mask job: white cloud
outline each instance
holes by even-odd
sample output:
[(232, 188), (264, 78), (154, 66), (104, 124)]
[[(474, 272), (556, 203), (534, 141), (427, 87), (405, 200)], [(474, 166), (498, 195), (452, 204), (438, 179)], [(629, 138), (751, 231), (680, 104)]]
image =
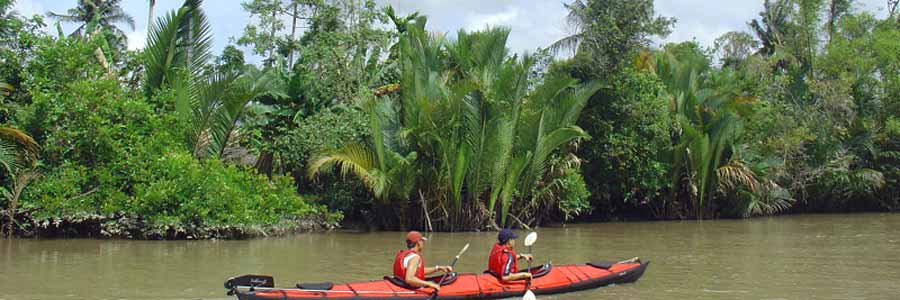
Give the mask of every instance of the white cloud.
[(127, 32), (126, 34), (128, 45), (127, 45), (129, 50), (136, 50), (144, 48), (146, 43), (146, 38), (147, 34), (145, 30), (136, 30), (138, 31)]
[(20, 15), (24, 16), (29, 17), (35, 14), (43, 15), (46, 12), (42, 4), (36, 1), (32, 0), (19, 0), (15, 1), (14, 10), (18, 11)]
[(485, 29), (487, 27), (498, 26), (502, 25), (507, 26), (511, 25), (519, 15), (519, 9), (514, 7), (505, 11), (497, 13), (487, 14), (474, 14), (467, 18), (467, 22), (464, 28), (469, 31)]

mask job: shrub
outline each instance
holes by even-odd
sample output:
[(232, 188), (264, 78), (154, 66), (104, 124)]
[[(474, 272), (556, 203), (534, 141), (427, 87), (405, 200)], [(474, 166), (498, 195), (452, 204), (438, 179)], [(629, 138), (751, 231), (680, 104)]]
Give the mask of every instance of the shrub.
[(589, 200), (590, 194), (581, 174), (575, 170), (569, 170), (560, 178), (559, 185), (560, 191), (559, 193), (558, 208), (566, 221), (570, 220), (580, 215), (585, 214), (590, 212), (592, 208)]
[[(134, 236), (123, 231), (143, 231), (139, 236), (148, 238), (173, 236), (164, 232), (167, 228), (207, 228), (218, 226), (282, 226), (297, 226), (296, 221), (309, 216), (324, 217), (328, 223), (338, 220), (340, 215), (330, 214), (320, 206), (310, 204), (297, 194), (290, 179), (282, 177), (267, 178), (252, 170), (225, 164), (216, 160), (199, 161), (192, 157), (182, 139), (186, 125), (171, 113), (156, 114), (154, 107), (138, 95), (124, 91), (115, 80), (101, 79), (96, 80), (82, 79), (56, 86), (51, 90), (35, 92), (32, 104), (21, 111), (17, 118), (42, 145), (40, 167), (43, 178), (28, 189), (23, 199), (23, 207), (29, 210), (36, 221), (66, 219), (74, 224), (105, 222), (117, 231), (105, 235)], [(203, 230), (198, 229), (191, 234), (203, 234)], [(137, 226), (120, 223), (134, 221)], [(148, 235), (147, 230), (157, 232)]]
[(316, 194), (318, 202), (327, 205), (330, 209), (338, 210), (355, 217), (362, 217), (359, 212), (368, 208), (372, 203), (371, 195), (357, 182), (340, 180), (336, 175), (326, 175), (313, 182), (307, 180), (303, 171), (312, 154), (325, 149), (338, 148), (347, 143), (356, 142), (362, 142), (368, 134), (367, 118), (363, 112), (355, 108), (339, 107), (326, 110), (299, 121), (297, 128), (291, 130), (285, 135), (275, 141), (276, 152), (280, 154), (284, 168), (293, 173), (299, 189), (303, 194)]
[(297, 128), (290, 130), (286, 135), (275, 141), (276, 152), (280, 154), (283, 164), (287, 170), (300, 170), (304, 169), (307, 161), (313, 153), (324, 149), (339, 148), (347, 143), (364, 141), (368, 133), (367, 118), (363, 112), (355, 108), (340, 107), (329, 110), (325, 110), (307, 118), (299, 120)]
[(664, 87), (655, 74), (627, 69), (616, 78), (612, 88), (595, 95), (579, 120), (579, 124), (593, 137), (579, 148), (579, 156), (586, 160), (585, 178), (592, 190), (592, 200), (598, 212), (611, 215), (620, 214), (622, 210), (661, 197), (661, 191), (668, 183), (667, 171), (670, 166), (660, 159), (660, 152), (669, 145), (670, 126), (667, 108), (669, 104), (659, 95)]

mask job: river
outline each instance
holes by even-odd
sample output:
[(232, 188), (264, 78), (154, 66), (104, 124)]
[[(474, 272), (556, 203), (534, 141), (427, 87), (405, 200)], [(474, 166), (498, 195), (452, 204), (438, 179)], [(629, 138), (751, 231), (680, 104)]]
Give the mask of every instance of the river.
[[(593, 260), (630, 258), (636, 256), (652, 262), (643, 278), (638, 282), (571, 294), (538, 297), (544, 300), (609, 299), (900, 299), (900, 214), (856, 214), (852, 215), (808, 215), (736, 220), (577, 224), (558, 228), (541, 228), (534, 252), (537, 262), (581, 263)], [(339, 231), (243, 241), (142, 241), (67, 239), (61, 240), (0, 240), (0, 300), (63, 299), (229, 299), (221, 285), (228, 276), (248, 273), (271, 274), (279, 286), (289, 286), (298, 281), (355, 281), (379, 278), (390, 271), (392, 257), (403, 244), (403, 232), (360, 233)], [(473, 245), (456, 266), (458, 271), (475, 272), (483, 270), (496, 233), (441, 233), (432, 235), (424, 255), (429, 264), (444, 263), (467, 242)]]

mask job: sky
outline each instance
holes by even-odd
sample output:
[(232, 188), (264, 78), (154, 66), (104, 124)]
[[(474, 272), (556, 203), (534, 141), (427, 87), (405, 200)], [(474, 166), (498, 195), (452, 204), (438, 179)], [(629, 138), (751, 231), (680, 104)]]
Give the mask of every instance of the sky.
[[(381, 5), (392, 5), (401, 15), (417, 11), (430, 17), (427, 27), (430, 31), (453, 33), (462, 28), (469, 30), (480, 29), (492, 25), (502, 25), (512, 28), (508, 43), (513, 52), (532, 52), (539, 47), (545, 47), (560, 38), (570, 34), (565, 22), (566, 10), (562, 4), (572, 0), (375, 0)], [(655, 8), (659, 15), (673, 17), (677, 20), (672, 34), (656, 43), (696, 39), (701, 45), (711, 47), (718, 36), (729, 31), (748, 31), (747, 22), (756, 17), (763, 7), (763, 0), (655, 0)], [(250, 18), (240, 5), (243, 0), (206, 0), (203, 5), (209, 18), (214, 36), (214, 49), (217, 53), (239, 36)], [(130, 49), (142, 48), (145, 44), (148, 13), (148, 0), (123, 0), (123, 7), (136, 21), (136, 30), (123, 27), (128, 36), (128, 45)], [(43, 14), (49, 11), (64, 13), (66, 9), (74, 7), (78, 0), (16, 0), (15, 8), (21, 15)], [(855, 9), (869, 11), (880, 17), (886, 15), (886, 0), (856, 0)], [(157, 17), (178, 7), (184, 0), (158, 0), (155, 11)], [(63, 27), (66, 32), (72, 31), (76, 25), (68, 24)]]

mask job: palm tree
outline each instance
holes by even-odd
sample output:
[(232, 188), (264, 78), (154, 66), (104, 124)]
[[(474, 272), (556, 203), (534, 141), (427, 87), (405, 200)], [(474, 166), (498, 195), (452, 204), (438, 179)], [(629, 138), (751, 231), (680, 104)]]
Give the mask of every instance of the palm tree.
[(273, 69), (261, 71), (254, 66), (249, 65), (239, 73), (211, 74), (205, 83), (198, 84), (193, 88), (197, 90), (193, 97), (183, 97), (178, 99), (179, 111), (191, 121), (191, 128), (187, 142), (195, 157), (202, 158), (206, 157), (220, 159), (227, 159), (232, 158), (231, 153), (238, 147), (237, 142), (242, 132), (239, 126), (249, 108), (264, 97), (277, 98), (287, 98), (287, 86), (283, 76)]
[[(385, 14), (391, 21), (397, 31), (397, 33), (401, 35), (405, 34), (409, 25), (419, 18), (419, 13), (417, 12), (404, 16), (398, 16), (392, 6), (388, 5), (383, 9)], [(399, 47), (400, 43), (398, 42), (390, 47), (389, 54), (390, 52), (389, 59), (395, 59), (399, 54)]]
[(562, 38), (553, 43), (549, 46), (549, 50), (554, 54), (558, 53), (563, 50), (569, 50), (575, 53), (581, 43), (584, 39), (584, 35), (583, 30), (590, 17), (586, 15), (586, 3), (582, 0), (575, 0), (570, 4), (564, 4), (565, 7), (569, 12), (566, 18), (566, 21), (573, 31), (573, 34)]
[(532, 58), (511, 56), (505, 45), (510, 31), (505, 28), (495, 28), (473, 33), (460, 31), (455, 42), (448, 42), (438, 35), (430, 35), (424, 29), (425, 19), (420, 17), (409, 24), (398, 45), (400, 49), (399, 63), (401, 71), (399, 100), (386, 97), (369, 100), (364, 107), (370, 114), (372, 141), (365, 145), (351, 144), (340, 149), (323, 152), (310, 164), (308, 171), (310, 178), (337, 165), (343, 174), (354, 174), (380, 199), (387, 203), (403, 203), (415, 190), (428, 195), (428, 206), (441, 213), (439, 226), (448, 229), (477, 228), (483, 225), (504, 226), (511, 223), (508, 216), (527, 214), (532, 191), (545, 175), (547, 159), (563, 145), (588, 136), (574, 122), (587, 99), (599, 89), (599, 84), (580, 85), (574, 80), (565, 76), (551, 78), (533, 91), (529, 91), (528, 71), (534, 62)]
[(150, 98), (156, 91), (167, 87), (174, 87), (187, 84), (192, 79), (202, 80), (202, 74), (204, 66), (212, 56), (210, 50), (212, 41), (209, 24), (205, 15), (201, 8), (201, 0), (186, 0), (183, 6), (177, 10), (169, 13), (158, 20), (157, 24), (150, 29), (148, 35), (148, 42), (145, 49), (146, 57), (145, 65), (146, 73), (145, 93)]
[(156, 1), (157, 0), (149, 0), (148, 20), (148, 35), (150, 31), (154, 23), (154, 9)]
[(26, 133), (11, 127), (0, 127), (0, 167), (2, 167), (2, 172), (7, 175), (15, 173), (16, 170), (29, 165), (35, 162), (39, 148), (34, 139)]
[(8, 233), (12, 233), (12, 225), (14, 216), (17, 209), (17, 202), (22, 190), (31, 177), (30, 172), (20, 172), (21, 170), (33, 167), (37, 157), (39, 147), (33, 138), (26, 133), (11, 127), (0, 127), (0, 168), (0, 175), (3, 179), (10, 178), (12, 184), (11, 191), (4, 188), (0, 187), (0, 191), (5, 197), (7, 201), (7, 217), (9, 221)]
[(406, 151), (397, 140), (400, 136), (396, 108), (392, 100), (385, 98), (371, 98), (362, 106), (368, 113), (372, 137), (372, 141), (368, 146), (352, 143), (338, 149), (324, 151), (311, 160), (306, 174), (312, 179), (320, 172), (327, 172), (337, 165), (342, 176), (353, 175), (359, 178), (363, 183), (382, 204), (390, 204), (393, 199), (407, 199), (412, 190), (416, 177), (416, 170), (414, 166), (418, 154), (413, 151)]
[[(698, 218), (702, 217), (703, 210), (719, 182), (718, 176), (724, 171), (719, 168), (727, 163), (726, 154), (733, 152), (733, 145), (742, 127), (741, 115), (747, 110), (755, 98), (743, 96), (736, 88), (725, 86), (715, 86), (711, 84), (708, 61), (698, 55), (683, 55), (679, 57), (672, 53), (666, 52), (658, 56), (656, 71), (665, 84), (672, 108), (678, 134), (678, 141), (671, 149), (673, 192), (676, 191), (684, 175), (688, 176), (691, 188), (691, 199)], [(731, 70), (726, 68), (720, 76), (729, 76)], [(719, 81), (729, 81), (725, 78)]]
[(7, 220), (8, 220), (5, 232), (6, 236), (13, 236), (16, 224), (15, 217), (17, 214), (19, 200), (25, 188), (30, 183), (39, 176), (35, 171), (29, 170), (16, 173), (10, 184), (10, 189), (0, 188), (0, 192), (7, 201)]
[(150, 29), (146, 51), (146, 95), (151, 98), (157, 91), (168, 88), (175, 91), (175, 111), (191, 125), (185, 142), (195, 157), (200, 158), (229, 159), (242, 133), (240, 125), (250, 107), (264, 98), (287, 98), (286, 76), (280, 73), (281, 67), (262, 71), (251, 65), (235, 70), (222, 70), (204, 75), (204, 66), (211, 56), (210, 51), (211, 39), (209, 25), (199, 0), (186, 0), (183, 6), (159, 19), (156, 25)]
[(787, 26), (792, 4), (788, 1), (782, 0), (775, 0), (774, 4), (771, 0), (765, 0), (764, 5), (764, 9), (760, 14), (760, 19), (754, 19), (749, 24), (750, 28), (760, 41), (761, 47), (758, 53), (766, 56), (770, 56), (776, 53), (776, 48), (783, 46), (785, 31)]
[(48, 16), (64, 22), (81, 23), (74, 33), (77, 35), (84, 35), (88, 26), (94, 23), (101, 28), (111, 30), (115, 35), (124, 37), (124, 33), (114, 25), (122, 23), (129, 26), (133, 32), (135, 29), (135, 22), (132, 16), (128, 15), (121, 7), (121, 0), (79, 0), (77, 6), (68, 10), (63, 14), (52, 12), (48, 12)]

